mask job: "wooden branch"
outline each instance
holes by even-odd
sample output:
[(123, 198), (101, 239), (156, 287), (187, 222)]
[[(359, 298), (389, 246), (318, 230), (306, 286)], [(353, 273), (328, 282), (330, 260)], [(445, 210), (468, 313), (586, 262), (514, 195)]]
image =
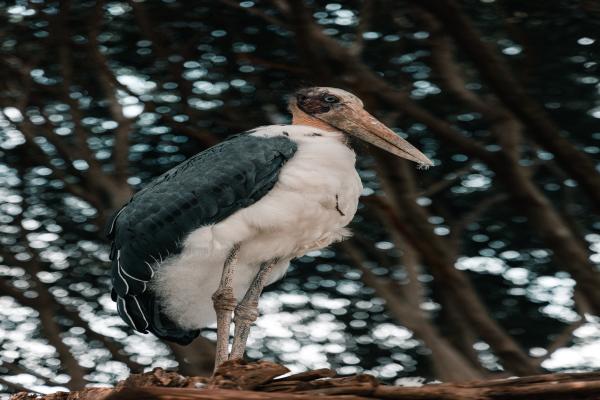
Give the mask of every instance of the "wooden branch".
[(231, 0), (219, 0), (219, 2), (226, 6), (230, 7), (235, 9), (242, 10), (251, 15), (259, 18), (273, 25), (285, 28), (287, 28), (287, 24), (283, 21), (273, 16), (268, 14), (262, 10), (261, 10), (256, 7), (248, 7), (244, 8), (240, 6), (238, 2)]
[[(395, 228), (406, 235), (407, 239), (418, 249), (426, 264), (430, 269), (435, 279), (441, 283), (444, 290), (441, 294), (444, 301), (456, 302), (459, 308), (463, 310), (464, 316), (473, 326), (475, 331), (491, 346), (495, 353), (501, 360), (506, 369), (526, 375), (538, 370), (538, 368), (520, 347), (513, 338), (508, 335), (496, 321), (491, 318), (488, 311), (481, 301), (471, 283), (465, 275), (454, 267), (454, 261), (447, 247), (427, 230), (423, 230), (423, 235), (418, 235), (407, 232), (408, 227), (412, 228), (413, 218), (401, 220), (392, 207), (380, 199), (372, 199), (377, 202), (376, 206), (381, 207)], [(407, 213), (411, 213), (415, 210), (407, 210)]]
[[(545, 226), (538, 232), (549, 248), (553, 248), (567, 270), (572, 273), (596, 312), (600, 309), (600, 293), (592, 287), (600, 287), (600, 278), (588, 259), (588, 252), (580, 244), (546, 197), (531, 181), (516, 159), (519, 153), (520, 125), (514, 118), (503, 118), (493, 125), (494, 132), (501, 140), (507, 152), (489, 153), (482, 144), (464, 135), (451, 125), (418, 105), (405, 94), (398, 92), (380, 77), (375, 75), (361, 60), (353, 56), (333, 38), (326, 36), (307, 13), (302, 2), (292, 1), (290, 5), (296, 18), (301, 18), (301, 24), (295, 24), (299, 51), (321, 59), (313, 65), (343, 65), (346, 70), (338, 72), (337, 76), (348, 77), (348, 83), (361, 94), (370, 94), (391, 105), (395, 105), (409, 116), (429, 127), (435, 135), (455, 145), (462, 151), (487, 163), (489, 167), (495, 171), (498, 177), (510, 191), (514, 204), (527, 212), (528, 220), (537, 228)], [(444, 5), (450, 3), (454, 5), (453, 13), (460, 13), (453, 0), (429, 0), (422, 3), (427, 5), (436, 4), (437, 16), (442, 20)], [(509, 129), (512, 133), (507, 134), (502, 129)], [(524, 365), (521, 361), (514, 366)], [(599, 175), (595, 171), (590, 175)], [(598, 187), (600, 193), (600, 183)]]
[(549, 358), (558, 350), (566, 345), (573, 340), (573, 333), (580, 327), (586, 323), (585, 319), (581, 318), (581, 319), (568, 325), (546, 348), (547, 353), (539, 359), (540, 366), (543, 361)]
[(463, 381), (482, 378), (483, 374), (457, 351), (438, 331), (431, 321), (419, 307), (405, 298), (398, 296), (398, 287), (391, 281), (376, 277), (365, 265), (364, 255), (354, 246), (347, 242), (343, 242), (340, 246), (352, 265), (362, 272), (362, 280), (368, 286), (374, 289), (377, 295), (386, 301), (386, 307), (392, 316), (399, 322), (415, 333), (416, 337), (424, 342), (432, 352), (431, 358), (436, 375), (442, 380)]
[(360, 56), (364, 49), (365, 41), (363, 36), (370, 26), (377, 0), (363, 0), (360, 10), (358, 14), (359, 20), (355, 35), (356, 36), (354, 41), (349, 48), (350, 53), (355, 56)]
[[(600, 287), (600, 277), (589, 261), (587, 250), (577, 242), (569, 228), (555, 211), (547, 198), (533, 183), (520, 167), (516, 158), (518, 151), (519, 134), (515, 132), (520, 128), (513, 118), (502, 120), (502, 124), (494, 124), (498, 136), (502, 138), (508, 151), (494, 153), (487, 151), (482, 144), (464, 135), (446, 121), (439, 118), (410, 100), (406, 94), (398, 92), (380, 77), (375, 75), (361, 60), (353, 56), (336, 40), (324, 34), (319, 26), (315, 23), (303, 2), (297, 1), (288, 1), (295, 22), (294, 26), (299, 51), (319, 60), (312, 64), (316, 66), (334, 65), (343, 66), (343, 71), (336, 71), (338, 81), (347, 78), (347, 83), (361, 94), (372, 95), (384, 102), (402, 109), (406, 114), (429, 127), (437, 136), (454, 144), (462, 151), (487, 163), (510, 191), (513, 202), (521, 208), (527, 211), (528, 220), (538, 229), (541, 224), (547, 228), (540, 230), (540, 236), (562, 261), (568, 271), (572, 273), (596, 312), (600, 309), (600, 293), (592, 287)], [(455, 14), (460, 12), (453, 0), (427, 0), (422, 3), (435, 15), (443, 14), (444, 5), (451, 4)], [(516, 368), (520, 368), (531, 360), (525, 357), (513, 364)], [(501, 127), (510, 128), (514, 134), (502, 136)], [(331, 75), (330, 71), (321, 76), (326, 78)], [(431, 11), (433, 7), (438, 12)], [(599, 175), (594, 170), (593, 175)], [(600, 197), (600, 183), (598, 187)], [(443, 251), (442, 246), (437, 246)]]
[(17, 363), (9, 363), (3, 362), (0, 364), (0, 368), (5, 368), (9, 371), (14, 374), (27, 374), (32, 376), (43, 381), (45, 385), (50, 386), (60, 386), (61, 384), (54, 381), (54, 380), (25, 367)]
[(430, 33), (430, 37), (428, 41), (431, 51), (431, 61), (432, 67), (445, 89), (473, 110), (478, 112), (487, 117), (492, 122), (498, 118), (502, 118), (504, 113), (499, 110), (496, 103), (485, 100), (472, 91), (467, 88), (467, 83), (464, 77), (464, 67), (458, 64), (454, 57), (454, 49), (450, 38), (443, 29), (438, 20), (429, 13), (420, 8), (416, 8), (415, 14), (426, 30)]
[(251, 54), (245, 53), (236, 53), (235, 56), (237, 60), (247, 61), (253, 64), (262, 66), (271, 70), (280, 70), (288, 72), (295, 75), (302, 75), (308, 72), (306, 69), (301, 66), (284, 63), (280, 63), (265, 59)]
[(595, 207), (600, 209), (600, 173), (596, 170), (594, 161), (588, 155), (576, 148), (574, 144), (564, 137), (561, 130), (547, 114), (545, 110), (531, 97), (523, 86), (515, 77), (508, 64), (491, 45), (481, 40), (482, 36), (468, 16), (461, 10), (461, 6), (454, 0), (413, 0), (414, 4), (424, 8), (433, 14), (444, 24), (445, 28), (470, 58), (477, 67), (481, 75), (508, 109), (512, 111), (528, 128), (528, 133), (542, 146), (554, 154), (561, 167), (580, 183), (584, 191), (590, 196)]
[(19, 384), (11, 382), (1, 377), (0, 378), (0, 385), (3, 385), (16, 392), (26, 392), (39, 393), (25, 387)]
[[(105, 400), (126, 400), (141, 399), (164, 400), (182, 400), (186, 399), (209, 400), (260, 400), (264, 399), (275, 400), (315, 400), (315, 394), (267, 393), (248, 391), (242, 391), (227, 389), (211, 389), (201, 390), (195, 389), (151, 388), (141, 389), (129, 388), (108, 397)], [(362, 400), (367, 399), (366, 397), (350, 395), (335, 395), (334, 399), (339, 400)], [(322, 395), (317, 398), (322, 398)]]
[(460, 241), (464, 232), (468, 225), (475, 222), (493, 206), (497, 205), (497, 204), (507, 200), (509, 196), (504, 193), (500, 193), (486, 197), (474, 205), (469, 212), (461, 216), (459, 220), (451, 226), (450, 240), (454, 241), (456, 250), (458, 253), (460, 246)]
[[(549, 201), (528, 178), (516, 160), (520, 136), (514, 133), (520, 128), (512, 118), (500, 120), (502, 123), (494, 124), (494, 131), (508, 151), (504, 153), (490, 153), (478, 142), (464, 135), (447, 122), (438, 118), (418, 105), (405, 94), (397, 91), (381, 78), (377, 76), (359, 59), (351, 54), (333, 38), (326, 36), (311, 18), (302, 2), (292, 1), (289, 4), (295, 18), (300, 22), (294, 25), (300, 52), (308, 54), (320, 60), (312, 65), (335, 65), (344, 66), (344, 70), (337, 72), (338, 80), (344, 80), (360, 94), (372, 95), (389, 104), (394, 105), (416, 120), (428, 126), (436, 136), (454, 144), (462, 151), (487, 163), (507, 187), (511, 188), (511, 196), (515, 204), (526, 209), (529, 221), (537, 227), (541, 224), (547, 228), (540, 230), (540, 234), (549, 247), (556, 250), (555, 254), (559, 257), (581, 286), (584, 293), (590, 300), (590, 304), (597, 313), (600, 306), (600, 293), (592, 288), (600, 286), (600, 278), (587, 258), (587, 251), (577, 242), (569, 228), (555, 211)], [(452, 7), (452, 18), (462, 25), (469, 23), (461, 13), (453, 0), (428, 0), (420, 3), (442, 20), (449, 18), (443, 15), (445, 8), (449, 3)], [(470, 32), (466, 40), (477, 41), (476, 46), (481, 46), (479, 37)], [(456, 35), (461, 35), (455, 26), (445, 26)], [(502, 129), (510, 129), (514, 134), (506, 136)], [(589, 174), (594, 182), (598, 172), (594, 171)], [(577, 154), (570, 154), (575, 157), (573, 165), (578, 164)], [(600, 197), (600, 180), (598, 180), (598, 194)], [(593, 182), (587, 186), (593, 191)], [(506, 85), (505, 90), (510, 90), (510, 85)], [(505, 105), (517, 115), (515, 110)], [(517, 180), (519, 188), (514, 184)], [(522, 365), (519, 361), (515, 366)]]
[[(419, 309), (421, 305), (425, 300), (425, 286), (419, 281), (418, 277), (421, 270), (421, 259), (419, 254), (409, 241), (404, 237), (402, 232), (398, 231), (390, 222), (385, 214), (378, 208), (376, 208), (374, 217), (379, 219), (389, 234), (392, 241), (400, 253), (400, 261), (404, 268), (407, 275), (407, 284), (401, 285), (403, 298), (409, 305), (415, 309)], [(382, 252), (378, 251), (373, 251), (379, 259), (382, 257)], [(357, 241), (356, 237), (352, 240)]]
[(453, 185), (460, 179), (467, 174), (473, 170), (473, 162), (468, 162), (467, 164), (460, 168), (448, 174), (438, 181), (434, 182), (430, 184), (422, 191), (417, 194), (417, 197), (429, 197), (434, 195), (445, 190)]
[[(114, 175), (117, 183), (125, 188), (129, 188), (127, 181), (128, 175), (127, 171), (129, 164), (129, 135), (133, 130), (133, 125), (131, 120), (124, 115), (123, 108), (119, 102), (113, 82), (117, 80), (114, 76), (109, 66), (108, 61), (104, 55), (100, 50), (97, 37), (99, 34), (102, 26), (104, 1), (97, 1), (89, 23), (89, 51), (98, 71), (98, 79), (104, 95), (108, 102), (110, 115), (117, 123), (112, 158), (115, 170)], [(125, 197), (127, 197), (132, 194), (130, 189)]]
[(191, 344), (186, 346), (182, 346), (172, 342), (165, 341), (165, 343), (170, 349), (174, 357), (178, 363), (178, 371), (183, 374), (187, 375), (202, 376), (210, 376), (214, 370), (215, 348), (215, 344), (204, 337), (200, 336)]
[(523, 375), (539, 372), (538, 368), (510, 335), (492, 318), (466, 274), (454, 267), (456, 250), (452, 247), (452, 243), (434, 234), (432, 226), (428, 221), (429, 215), (426, 210), (414, 202), (417, 191), (414, 177), (406, 163), (379, 151), (376, 156), (378, 174), (389, 201), (371, 196), (366, 200), (386, 214), (385, 220), (389, 221), (391, 228), (401, 233), (419, 253), (437, 282), (442, 305), (451, 303), (464, 312), (464, 321), (472, 326), (474, 331), (489, 344), (507, 370)]
[[(420, 18), (428, 29), (432, 31), (432, 58), (434, 66), (446, 87), (460, 99), (484, 115), (491, 125), (490, 130), (502, 146), (503, 152), (496, 157), (500, 163), (496, 162), (490, 165), (495, 171), (499, 180), (512, 189), (509, 192), (516, 207), (524, 210), (529, 219), (541, 233), (542, 237), (549, 247), (555, 249), (555, 255), (576, 279), (594, 310), (598, 312), (600, 298), (597, 291), (592, 291), (592, 286), (600, 285), (600, 278), (591, 264), (587, 260), (587, 251), (566, 219), (562, 217), (546, 197), (531, 180), (530, 169), (520, 164), (523, 136), (523, 127), (516, 111), (506, 104), (491, 106), (478, 96), (467, 90), (461, 72), (452, 55), (451, 45), (446, 37), (441, 34), (439, 23), (428, 12), (420, 12)], [(463, 14), (452, 0), (445, 0), (437, 2), (426, 1), (419, 5), (429, 10), (434, 8), (432, 3), (440, 4), (445, 2), (452, 5), (453, 20), (460, 19), (462, 23), (469, 24), (467, 17)], [(487, 44), (479, 43), (479, 49), (486, 52), (476, 57), (493, 58), (495, 54)], [(506, 84), (510, 83), (512, 78), (509, 70), (501, 66), (496, 73), (508, 74)], [(467, 40), (472, 45), (480, 39), (471, 36), (477, 32), (473, 31)], [(436, 16), (442, 20), (448, 16), (441, 16), (438, 9)], [(452, 237), (458, 240), (460, 231)], [(466, 221), (464, 220), (459, 228), (464, 228)], [(502, 94), (496, 90), (496, 94), (501, 98)], [(457, 38), (458, 43), (466, 45)], [(484, 76), (487, 71), (480, 71)], [(522, 204), (531, 205), (523, 208)], [(529, 131), (533, 128), (528, 125)], [(489, 206), (484, 203), (485, 209)], [(484, 66), (478, 65), (480, 69)]]
[[(36, 258), (32, 257), (30, 260), (20, 263), (28, 272), (38, 294), (38, 297), (34, 299), (29, 299), (7, 282), (2, 281), (2, 290), (11, 294), (17, 301), (21, 300), (25, 304), (33, 307), (38, 311), (41, 327), (45, 337), (48, 341), (56, 350), (61, 363), (61, 367), (71, 378), (66, 386), (72, 389), (79, 389), (84, 387), (86, 382), (84, 368), (80, 365), (68, 346), (62, 340), (62, 330), (56, 319), (56, 312), (58, 308), (58, 304), (46, 286), (39, 280), (38, 273), (42, 271)], [(2, 251), (2, 258), (17, 265), (14, 261), (17, 261), (10, 252)], [(22, 229), (20, 233), (21, 244), (28, 248), (30, 254), (34, 255), (32, 249), (27, 246), (28, 242)], [(16, 226), (21, 226), (20, 221), (16, 221)], [(22, 218), (22, 213), (16, 218)]]
[(52, 18), (50, 25), (50, 35), (54, 40), (58, 49), (58, 59), (62, 81), (59, 87), (59, 99), (69, 106), (69, 110), (74, 126), (73, 133), (74, 141), (71, 151), (77, 158), (85, 160), (90, 167), (81, 175), (88, 189), (94, 192), (98, 199), (107, 198), (112, 202), (105, 207), (99, 208), (99, 212), (106, 208), (115, 208), (123, 203), (122, 198), (129, 198), (129, 194), (123, 195), (122, 187), (111, 177), (104, 173), (101, 165), (88, 145), (88, 134), (82, 122), (83, 117), (77, 101), (71, 97), (71, 88), (73, 84), (73, 65), (71, 57), (71, 47), (68, 20), (71, 5), (70, 0), (61, 0), (58, 14)]
[[(177, 133), (186, 136), (195, 141), (201, 146), (201, 150), (205, 149), (219, 143), (219, 138), (206, 129), (197, 127), (192, 125), (188, 122), (178, 122), (173, 119), (173, 117), (168, 114), (160, 114), (160, 122), (167, 124)], [(149, 112), (156, 112), (156, 105), (151, 102), (145, 102), (145, 110)]]
[[(183, 108), (183, 112), (189, 116), (191, 122), (195, 123), (200, 119), (201, 115), (198, 110), (190, 106), (189, 99), (194, 96), (192, 82), (182, 77), (184, 69), (183, 65), (185, 58), (175, 63), (168, 59), (171, 54), (185, 54), (184, 52), (192, 47), (190, 42), (181, 49), (171, 48), (168, 44), (168, 34), (160, 26), (156, 21), (153, 21), (146, 8), (148, 4), (137, 1), (129, 0), (128, 3), (132, 8), (141, 34), (152, 43), (152, 48), (158, 58), (164, 61), (173, 80), (177, 83), (180, 90), (181, 99), (180, 103)], [(211, 133), (206, 131), (202, 134), (207, 136), (207, 141), (211, 141), (216, 144), (218, 141)], [(164, 77), (156, 77), (157, 80), (164, 81)]]
[(31, 95), (32, 87), (34, 83), (30, 74), (31, 69), (37, 64), (37, 59), (32, 63), (26, 63), (13, 56), (10, 65), (15, 65), (19, 67), (18, 72), (21, 82), (21, 87), (16, 87), (11, 81), (10, 86), (15, 86), (12, 91), (21, 95), (13, 102), (2, 101), (4, 107), (11, 106), (17, 108), (23, 117), (22, 121), (12, 121), (3, 110), (1, 111), (5, 120), (10, 122), (15, 128), (23, 134), (26, 142), (26, 146), (33, 150), (33, 154), (28, 154), (28, 158), (31, 158), (50, 169), (53, 175), (62, 181), (69, 192), (89, 202), (97, 208), (99, 204), (95, 203), (87, 191), (81, 190), (75, 185), (68, 182), (63, 172), (53, 165), (50, 158), (35, 139), (38, 133), (54, 146), (58, 155), (62, 157), (65, 162), (67, 171), (72, 175), (80, 180), (85, 181), (85, 176), (82, 172), (74, 168), (72, 162), (74, 158), (71, 153), (78, 154), (68, 147), (60, 138), (53, 134), (51, 125), (41, 106), (40, 111), (44, 117), (45, 121), (43, 125), (45, 129), (39, 129), (28, 120), (26, 116), (26, 109), (31, 99)]
[[(84, 329), (86, 334), (90, 339), (99, 341), (111, 354), (114, 359), (123, 363), (129, 367), (132, 372), (141, 371), (142, 366), (129, 358), (126, 354), (123, 347), (119, 342), (114, 340), (91, 329), (89, 323), (81, 317), (77, 311), (69, 309), (67, 306), (54, 300), (54, 298), (48, 290), (46, 285), (35, 276), (31, 279), (35, 282), (35, 289), (38, 291), (44, 291), (47, 304), (42, 304), (41, 299), (43, 296), (33, 298), (25, 296), (23, 292), (10, 284), (8, 280), (0, 280), (0, 294), (8, 295), (13, 298), (19, 303), (37, 310), (41, 313), (44, 307), (50, 307), (54, 310), (52, 314), (60, 314), (71, 320), (75, 325)], [(33, 275), (37, 271), (41, 271), (39, 264), (40, 262), (37, 254), (32, 249), (28, 247), (29, 251), (33, 258), (25, 262), (21, 262), (5, 249), (0, 249), (0, 255), (6, 264), (22, 266), (25, 270), (30, 271)]]
[[(28, 152), (26, 156), (28, 160), (39, 165), (43, 165), (52, 171), (50, 176), (60, 180), (64, 185), (64, 189), (69, 193), (84, 200), (93, 206), (97, 210), (101, 210), (104, 206), (98, 196), (76, 183), (71, 182), (64, 170), (57, 167), (53, 164), (49, 155), (42, 149), (42, 145), (36, 140), (36, 132), (45, 138), (57, 148), (57, 152), (61, 154), (68, 151), (59, 138), (55, 137), (50, 130), (48, 124), (43, 125), (48, 129), (46, 131), (38, 130), (27, 118), (19, 122), (10, 122), (14, 127), (22, 133), (25, 139), (25, 146)], [(67, 171), (77, 178), (85, 183), (87, 179), (84, 174), (74, 168), (71, 163), (69, 158), (63, 160), (67, 166)], [(3, 110), (2, 111), (5, 120), (10, 121)], [(18, 108), (21, 112), (24, 116), (24, 108)], [(100, 216), (98, 222), (103, 221)]]
[[(438, 136), (454, 144), (462, 151), (491, 164), (496, 161), (494, 155), (486, 150), (484, 146), (473, 139), (466, 136), (446, 121), (442, 120), (420, 106), (406, 94), (399, 91), (375, 73), (358, 58), (336, 40), (324, 34), (321, 28), (315, 24), (307, 10), (304, 3), (294, 0), (285, 3), (278, 9), (295, 22), (291, 25), (278, 21), (282, 27), (294, 30), (296, 37), (296, 41), (299, 52), (306, 58), (306, 64), (311, 66), (311, 77), (318, 76), (340, 81), (344, 86), (348, 86), (358, 94), (366, 98), (374, 97), (395, 108), (402, 110), (404, 114), (427, 126)], [(336, 65), (343, 66), (348, 70), (338, 71), (334, 75), (320, 67), (328, 65)], [(254, 11), (255, 7), (243, 9), (250, 13)], [(221, 0), (227, 4), (228, 0)]]
[(391, 236), (401, 252), (401, 261), (407, 273), (408, 280), (405, 291), (408, 302), (412, 307), (420, 308), (426, 299), (424, 285), (420, 282), (419, 277), (421, 270), (421, 258), (419, 254), (413, 246), (408, 241), (401, 237), (398, 231), (392, 231)]
[(81, 122), (82, 118), (78, 103), (71, 97), (71, 87), (73, 84), (73, 67), (71, 58), (70, 39), (68, 28), (68, 16), (70, 12), (70, 0), (61, 0), (58, 14), (51, 25), (51, 32), (55, 38), (58, 49), (58, 58), (62, 80), (60, 87), (61, 100), (69, 106), (70, 112), (75, 126), (74, 129), (75, 145), (71, 151), (77, 155), (77, 158), (84, 159), (89, 165), (91, 169), (100, 169), (100, 166), (89, 148), (87, 142), (88, 136), (86, 131)]
[(13, 396), (11, 400), (129, 400), (140, 399), (163, 400), (227, 400), (232, 399), (277, 400), (296, 399), (300, 400), (319, 399), (353, 400), (376, 399), (423, 400), (545, 400), (597, 399), (600, 394), (600, 372), (538, 375), (524, 378), (515, 378), (496, 380), (480, 380), (463, 383), (428, 384), (418, 387), (408, 387), (383, 385), (375, 378), (367, 374), (342, 377), (336, 377), (333, 371), (326, 369), (312, 371), (280, 378), (287, 368), (265, 361), (250, 364), (239, 360), (224, 363), (212, 378), (187, 377), (157, 368), (150, 372), (140, 375), (133, 375), (113, 388), (87, 388), (78, 392), (53, 394), (45, 396), (20, 393)]

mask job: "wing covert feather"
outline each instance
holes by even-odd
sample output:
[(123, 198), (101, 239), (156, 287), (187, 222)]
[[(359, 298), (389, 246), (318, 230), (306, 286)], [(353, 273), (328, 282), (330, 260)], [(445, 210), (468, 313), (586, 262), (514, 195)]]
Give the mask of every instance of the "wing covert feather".
[(240, 209), (247, 207), (262, 198), (275, 184), (282, 167), (296, 152), (296, 144), (284, 136), (266, 138), (247, 135), (238, 135), (198, 154), (160, 176), (132, 197), (130, 201), (117, 212), (107, 227), (107, 236), (113, 240), (111, 255), (113, 266), (113, 297), (117, 302), (117, 308), (124, 321), (137, 330), (144, 332), (149, 329), (159, 336), (182, 343), (191, 341), (189, 332), (177, 331), (176, 327), (161, 314), (147, 285), (154, 273), (153, 268), (162, 260), (181, 251), (181, 243), (189, 233), (200, 227), (221, 221)]

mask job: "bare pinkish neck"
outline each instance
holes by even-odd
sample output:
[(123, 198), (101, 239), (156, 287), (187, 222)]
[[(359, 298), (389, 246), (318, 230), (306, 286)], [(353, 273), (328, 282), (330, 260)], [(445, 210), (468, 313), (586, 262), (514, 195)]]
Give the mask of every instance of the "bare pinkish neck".
[(310, 126), (327, 131), (333, 131), (338, 132), (339, 130), (319, 119), (311, 116), (297, 109), (292, 113), (292, 125), (306, 125)]

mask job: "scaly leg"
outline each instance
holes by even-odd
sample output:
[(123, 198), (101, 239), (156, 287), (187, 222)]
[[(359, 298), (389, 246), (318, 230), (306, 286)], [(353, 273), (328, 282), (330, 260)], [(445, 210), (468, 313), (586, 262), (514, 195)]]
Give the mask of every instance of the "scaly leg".
[(219, 287), (212, 296), (213, 303), (217, 318), (217, 341), (215, 363), (214, 369), (216, 370), (223, 362), (227, 360), (228, 356), (229, 332), (232, 319), (232, 313), (236, 306), (236, 300), (233, 294), (232, 285), (232, 280), (235, 267), (237, 262), (240, 245), (236, 244), (229, 253), (225, 261)]
[(233, 343), (229, 359), (238, 359), (243, 358), (247, 340), (249, 335), (251, 324), (258, 318), (258, 300), (267, 281), (268, 276), (275, 265), (278, 263), (279, 259), (276, 258), (261, 264), (259, 271), (242, 300), (235, 309), (234, 319), (235, 327)]

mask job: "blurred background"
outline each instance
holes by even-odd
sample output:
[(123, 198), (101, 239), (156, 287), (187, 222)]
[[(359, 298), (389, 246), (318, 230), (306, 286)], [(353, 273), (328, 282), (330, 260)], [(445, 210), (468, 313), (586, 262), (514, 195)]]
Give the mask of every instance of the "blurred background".
[(108, 248), (102, 229), (113, 211), (154, 177), (226, 137), (260, 125), (288, 122), (286, 95), (305, 85), (344, 87), (363, 99), (368, 109), (435, 161), (436, 166), (426, 171), (365, 146), (358, 146), (360, 174), (365, 185), (361, 206), (352, 226), (355, 236), (345, 243), (297, 259), (284, 280), (268, 288), (260, 303), (262, 313), (250, 337), (248, 358), (275, 360), (296, 371), (330, 366), (342, 374), (367, 372), (390, 384), (408, 377), (454, 381), (568, 370), (600, 369), (600, 273), (600, 156), (600, 4), (594, 0), (405, 0), (323, 1), (319, 0), (193, 1), (189, 0), (73, 1), (20, 0), (0, 2), (0, 391), (7, 394), (24, 388), (45, 392), (107, 384), (153, 366), (176, 368), (183, 374), (208, 374), (212, 369), (214, 330), (208, 328), (192, 346), (181, 347), (130, 331), (117, 315), (110, 295)]

